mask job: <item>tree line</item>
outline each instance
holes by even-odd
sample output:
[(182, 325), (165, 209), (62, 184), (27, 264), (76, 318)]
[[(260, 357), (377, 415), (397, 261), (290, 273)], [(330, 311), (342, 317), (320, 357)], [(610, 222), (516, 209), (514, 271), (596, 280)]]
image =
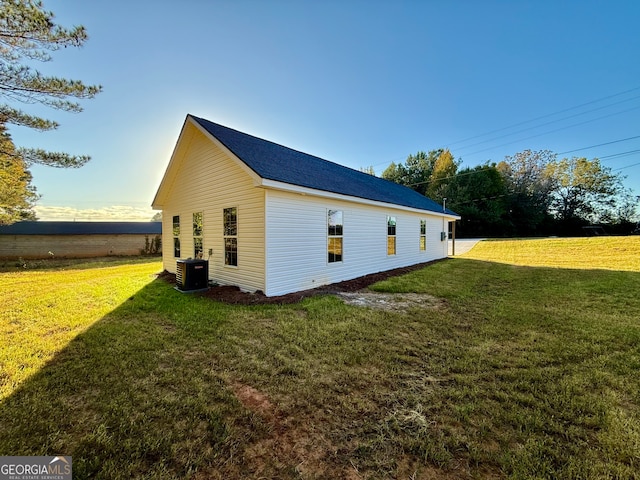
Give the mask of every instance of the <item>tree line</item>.
[(446, 206), (461, 216), (456, 226), (456, 235), (462, 237), (508, 237), (557, 235), (562, 236), (576, 236), (595, 231), (590, 226), (599, 225), (605, 233), (629, 234), (636, 228), (638, 199), (623, 184), (623, 177), (613, 172), (596, 158), (590, 160), (583, 157), (562, 158), (548, 150), (537, 151), (527, 150), (506, 157), (498, 163), (489, 162), (473, 167), (462, 167), (462, 160), (455, 160), (449, 149), (438, 149), (409, 155), (404, 163), (391, 163), (382, 174), (383, 178), (407, 186), (439, 203), (446, 199)]
[[(635, 228), (637, 199), (622, 185), (622, 177), (601, 164), (599, 160), (580, 157), (558, 159), (554, 152), (525, 150), (496, 163), (488, 163), (474, 167), (464, 167), (446, 148), (409, 155), (404, 163), (390, 165), (382, 174), (383, 178), (408, 186), (438, 202), (447, 199), (447, 206), (461, 215), (456, 232), (461, 236), (579, 235), (587, 225), (605, 225), (609, 233), (629, 233)], [(30, 114), (16, 108), (16, 104), (39, 104), (67, 112), (79, 112), (83, 110), (77, 100), (91, 99), (103, 89), (98, 85), (86, 85), (80, 81), (44, 75), (33, 67), (34, 62), (49, 62), (52, 58), (51, 53), (61, 48), (81, 47), (88, 38), (84, 27), (65, 28), (55, 23), (55, 14), (44, 9), (41, 0), (1, 0), (0, 5), (0, 225), (26, 219), (35, 219), (33, 208), (38, 197), (29, 168), (35, 164), (66, 168), (83, 166), (90, 157), (15, 146), (9, 132), (9, 125), (24, 126), (42, 131), (53, 130), (59, 126), (57, 122)]]

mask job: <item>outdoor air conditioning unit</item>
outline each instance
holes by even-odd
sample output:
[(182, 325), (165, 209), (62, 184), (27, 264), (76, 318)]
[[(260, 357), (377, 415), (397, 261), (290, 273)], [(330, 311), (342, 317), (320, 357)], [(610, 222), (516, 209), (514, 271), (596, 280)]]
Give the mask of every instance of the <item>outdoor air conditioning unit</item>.
[(181, 259), (176, 261), (176, 288), (180, 291), (189, 291), (200, 290), (208, 288), (208, 261), (199, 259), (189, 259), (183, 260)]

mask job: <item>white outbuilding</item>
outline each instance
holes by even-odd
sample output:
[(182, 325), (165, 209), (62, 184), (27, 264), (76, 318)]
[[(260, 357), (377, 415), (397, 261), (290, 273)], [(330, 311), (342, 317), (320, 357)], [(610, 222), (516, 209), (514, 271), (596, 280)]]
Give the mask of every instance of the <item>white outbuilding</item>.
[(177, 260), (191, 258), (208, 258), (208, 278), (218, 284), (235, 285), (246, 291), (262, 291), (268, 296), (277, 296), (446, 257), (448, 224), (460, 216), (409, 188), (188, 114), (152, 206), (163, 213), (163, 263), (166, 270), (175, 274)]

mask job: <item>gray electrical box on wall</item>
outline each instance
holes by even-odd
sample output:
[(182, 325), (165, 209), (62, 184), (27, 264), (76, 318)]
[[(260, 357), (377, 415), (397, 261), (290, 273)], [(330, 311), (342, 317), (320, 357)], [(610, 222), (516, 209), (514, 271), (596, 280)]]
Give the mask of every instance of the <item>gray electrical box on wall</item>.
[(445, 241), (447, 238), (447, 232), (443, 232), (445, 231), (441, 232), (441, 241)]

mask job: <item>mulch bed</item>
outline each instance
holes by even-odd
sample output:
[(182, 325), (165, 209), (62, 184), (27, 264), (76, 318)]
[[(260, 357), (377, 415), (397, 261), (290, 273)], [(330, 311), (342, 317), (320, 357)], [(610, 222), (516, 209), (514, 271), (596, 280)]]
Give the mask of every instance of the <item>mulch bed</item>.
[[(370, 285), (388, 278), (405, 274), (442, 260), (433, 261), (371, 274), (349, 280), (312, 289), (279, 296), (268, 297), (260, 291), (253, 293), (244, 292), (235, 286), (213, 286), (206, 291), (195, 294), (214, 300), (230, 304), (252, 305), (265, 304), (290, 304), (299, 302), (303, 299), (318, 295), (333, 294), (343, 292), (355, 292), (366, 288)], [(175, 274), (164, 271), (157, 277), (175, 285)]]

